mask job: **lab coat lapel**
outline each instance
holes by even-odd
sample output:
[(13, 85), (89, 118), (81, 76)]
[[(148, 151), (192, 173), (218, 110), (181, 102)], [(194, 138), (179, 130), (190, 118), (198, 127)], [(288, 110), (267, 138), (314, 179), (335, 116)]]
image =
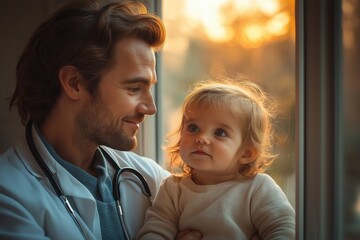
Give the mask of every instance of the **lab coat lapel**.
[[(34, 143), (40, 155), (43, 159), (58, 182), (64, 194), (71, 197), (75, 203), (80, 215), (82, 219), (92, 232), (96, 235), (97, 239), (101, 239), (101, 233), (99, 216), (97, 212), (97, 207), (95, 199), (86, 187), (74, 177), (57, 162), (47, 150), (33, 126), (32, 131), (32, 135)], [(51, 189), (51, 185), (45, 174), (35, 160), (27, 144), (25, 137), (22, 140), (17, 146), (17, 152), (22, 162), (31, 174), (38, 178), (42, 178)]]

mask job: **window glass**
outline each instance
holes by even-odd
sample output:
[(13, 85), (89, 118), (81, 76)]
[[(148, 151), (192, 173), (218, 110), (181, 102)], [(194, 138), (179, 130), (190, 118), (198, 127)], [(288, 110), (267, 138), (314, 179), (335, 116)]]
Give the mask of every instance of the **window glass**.
[(167, 30), (167, 39), (163, 50), (161, 74), (162, 87), (161, 114), (163, 127), (161, 137), (174, 130), (180, 120), (179, 109), (190, 84), (203, 79), (209, 76), (214, 78), (220, 74), (230, 76), (240, 74), (257, 83), (267, 92), (275, 98), (281, 110), (276, 122), (277, 142), (275, 152), (279, 155), (267, 172), (276, 180), (286, 194), (291, 204), (295, 207), (295, 169), (294, 142), (295, 72), (295, 21), (294, 10), (295, 0), (213, 0), (209, 1), (197, 0), (163, 0), (162, 14)]
[(359, 146), (360, 140), (360, 116), (359, 112), (360, 94), (360, 71), (359, 67), (360, 57), (360, 46), (359, 42), (360, 38), (360, 2), (357, 0), (342, 0), (343, 22), (343, 58), (344, 64), (343, 68), (344, 110), (344, 157), (345, 161), (344, 166), (344, 183), (345, 188), (344, 203), (344, 239), (360, 239), (360, 166), (359, 162), (360, 156)]

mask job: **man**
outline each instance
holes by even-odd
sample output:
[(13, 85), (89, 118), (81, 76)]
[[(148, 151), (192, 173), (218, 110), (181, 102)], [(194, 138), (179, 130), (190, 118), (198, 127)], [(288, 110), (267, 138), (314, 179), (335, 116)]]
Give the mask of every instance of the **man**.
[[(146, 179), (151, 192), (155, 194), (161, 181), (168, 173), (151, 160), (130, 152), (137, 144), (136, 133), (145, 116), (156, 113), (156, 109), (151, 92), (151, 87), (156, 83), (155, 60), (154, 52), (162, 46), (165, 39), (165, 30), (160, 18), (148, 13), (143, 5), (138, 3), (115, 3), (107, 4), (98, 0), (73, 2), (59, 10), (35, 31), (21, 56), (17, 66), (17, 85), (10, 103), (10, 109), (16, 105), (22, 121), (28, 127), (26, 136), (0, 156), (0, 239), (133, 239), (143, 222), (145, 212), (149, 205), (147, 197), (140, 192), (144, 184), (139, 181), (142, 176)], [(119, 182), (114, 176), (118, 165), (122, 168), (136, 169), (141, 175), (140, 177), (126, 172)], [(122, 209), (116, 205), (113, 192), (117, 192), (117, 187), (120, 183)], [(190, 239), (194, 231), (179, 232), (179, 237)]]

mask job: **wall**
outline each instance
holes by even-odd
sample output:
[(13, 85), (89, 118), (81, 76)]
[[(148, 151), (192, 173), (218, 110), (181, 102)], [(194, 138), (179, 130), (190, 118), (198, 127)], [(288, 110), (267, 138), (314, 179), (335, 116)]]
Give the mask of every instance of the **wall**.
[(0, 2), (0, 68), (0, 153), (10, 146), (17, 138), (23, 134), (24, 129), (20, 121), (16, 108), (9, 112), (9, 99), (14, 91), (16, 80), (16, 65), (19, 57), (27, 42), (35, 28), (55, 9), (59, 7), (63, 1), (57, 0), (5, 0)]

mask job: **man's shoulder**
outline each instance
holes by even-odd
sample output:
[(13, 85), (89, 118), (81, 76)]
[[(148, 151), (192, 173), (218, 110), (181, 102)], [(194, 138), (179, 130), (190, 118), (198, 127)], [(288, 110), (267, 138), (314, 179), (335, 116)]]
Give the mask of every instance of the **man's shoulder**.
[(15, 149), (12, 147), (10, 147), (4, 152), (0, 154), (0, 175), (6, 174), (6, 173), (8, 174), (11, 169), (16, 170), (14, 169), (18, 169), (21, 162), (20, 162)]
[(140, 171), (141, 172), (147, 172), (151, 175), (155, 174), (158, 175), (162, 175), (162, 177), (168, 175), (168, 172), (166, 171), (157, 163), (154, 160), (147, 157), (141, 156), (133, 152), (129, 151), (121, 151), (113, 149), (108, 147), (101, 147), (116, 161), (117, 161), (121, 168), (122, 167), (131, 167), (136, 169)]
[(25, 166), (23, 162), (19, 157), (15, 148), (10, 148), (0, 155), (0, 185), (2, 190), (6, 189), (10, 189), (14, 192), (19, 192), (23, 191), (23, 186), (27, 186), (31, 185), (30, 181), (31, 182), (34, 176), (30, 174), (30, 173)]
[(155, 163), (156, 164), (152, 159), (142, 156), (130, 151), (122, 151), (103, 146), (102, 147), (110, 156), (111, 157), (118, 162), (119, 162), (121, 167), (134, 167), (140, 164), (151, 164)]

